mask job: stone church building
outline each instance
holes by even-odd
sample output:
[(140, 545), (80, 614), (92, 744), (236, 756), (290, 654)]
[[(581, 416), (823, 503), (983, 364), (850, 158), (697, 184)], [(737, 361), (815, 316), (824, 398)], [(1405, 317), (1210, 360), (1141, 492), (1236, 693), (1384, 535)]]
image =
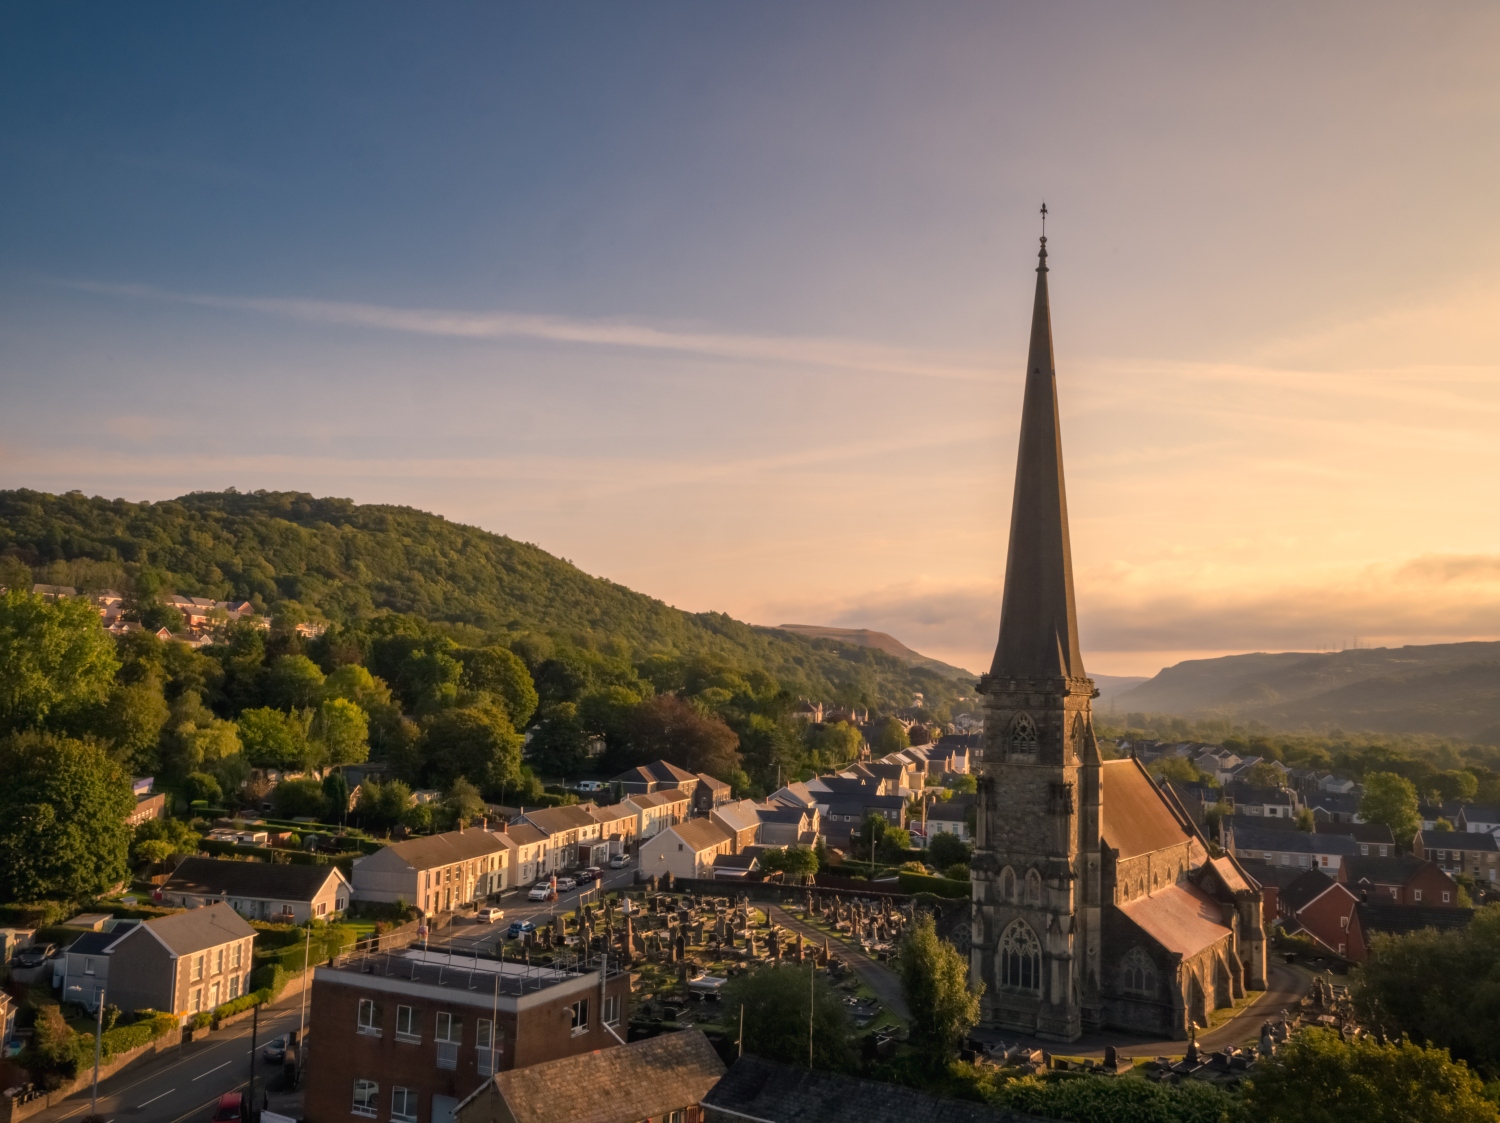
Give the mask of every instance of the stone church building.
[(1230, 1005), (1249, 989), (1265, 989), (1266, 962), (1259, 886), (1232, 857), (1212, 858), (1187, 812), (1133, 759), (1101, 760), (1092, 723), (1093, 682), (1085, 674), (1078, 638), (1047, 280), (1046, 237), (1040, 251), (998, 645), (991, 670), (980, 681), (986, 717), (972, 883), (971, 972), (984, 985), (981, 1024), (1066, 1042), (1103, 1027), (1185, 1039), (1192, 1024), (1207, 1026), (1209, 1010)]

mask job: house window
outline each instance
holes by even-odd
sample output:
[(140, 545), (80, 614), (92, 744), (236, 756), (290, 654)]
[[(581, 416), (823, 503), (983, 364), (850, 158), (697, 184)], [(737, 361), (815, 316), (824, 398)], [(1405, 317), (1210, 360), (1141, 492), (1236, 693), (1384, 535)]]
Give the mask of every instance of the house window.
[(1422, 890), (1416, 888), (1413, 892), (1413, 896), (1414, 902), (1420, 903), (1422, 899)]
[(1341, 929), (1347, 930), (1349, 925), (1349, 916), (1345, 916), (1340, 918)]
[(357, 1032), (364, 1035), (381, 1036), (381, 1016), (380, 1005), (372, 999), (360, 999), (358, 1005)]
[(396, 1041), (411, 1043), (420, 1043), (420, 1032), (419, 1023), (413, 1007), (398, 1004), (395, 1032)]
[(354, 1089), (352, 1113), (358, 1116), (373, 1118), (378, 1114), (378, 1083), (369, 1080), (357, 1079), (354, 1083)]
[(204, 963), (205, 957), (200, 954), (193, 959), (192, 972), (191, 978), (195, 981), (202, 979), (204, 972)]
[(1394, 899), (1398, 898), (1399, 895), (1397, 887), (1390, 887), (1390, 896)]
[(237, 943), (231, 948), (231, 968), (237, 970), (241, 968), (242, 964), (243, 944)]
[(1041, 963), (1040, 944), (1033, 930), (1023, 920), (1016, 920), (1005, 930), (1000, 943), (1000, 978), (1003, 985), (1033, 992), (1039, 992), (1041, 988)]
[(571, 1031), (574, 1036), (587, 1032), (589, 1028), (589, 1004), (586, 998), (571, 1005), (570, 1009), (571, 1019)]
[(1443, 891), (1442, 896), (1443, 903), (1446, 904), (1450, 903), (1451, 897), (1451, 891)]
[(195, 1013), (201, 1011), (202, 1007), (202, 988), (195, 988), (191, 993), (190, 1011)]
[(326, 903), (319, 903), (317, 906), (317, 914), (319, 917), (326, 915), (327, 907)]
[(91, 957), (86, 957), (84, 961), (84, 975), (93, 975), (96, 973), (95, 966), (95, 960)]
[(620, 1025), (620, 997), (616, 995), (607, 995), (603, 1000), (603, 1021), (606, 1026), (614, 1027)]
[(454, 1070), (457, 1066), (457, 1055), (462, 1036), (462, 1023), (460, 1019), (455, 1019), (449, 1012), (439, 1012), (436, 1017), (437, 1067), (441, 1069)]
[(229, 986), (228, 997), (232, 1000), (239, 997), (240, 989), (240, 980), (239, 976), (235, 975), (229, 979)]
[(223, 974), (225, 966), (226, 948), (220, 946), (215, 953), (215, 965), (214, 974)]
[(391, 1113), (392, 1120), (398, 1123), (416, 1123), (417, 1113), (417, 1094), (416, 1090), (398, 1086), (393, 1089)]
[(476, 1033), (476, 1060), (478, 1075), (486, 1077), (493, 1075), (497, 1065), (497, 1048), (493, 1035), (494, 1030), (493, 1023), (487, 1019), (482, 1019), (477, 1022)]

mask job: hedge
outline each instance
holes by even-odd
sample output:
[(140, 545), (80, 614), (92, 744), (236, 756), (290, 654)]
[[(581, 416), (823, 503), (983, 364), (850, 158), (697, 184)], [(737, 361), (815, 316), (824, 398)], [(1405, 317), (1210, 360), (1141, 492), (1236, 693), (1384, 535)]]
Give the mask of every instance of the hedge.
[(921, 874), (903, 870), (897, 875), (902, 892), (913, 894), (920, 893), (930, 893), (940, 897), (952, 899), (968, 899), (971, 895), (971, 882)]

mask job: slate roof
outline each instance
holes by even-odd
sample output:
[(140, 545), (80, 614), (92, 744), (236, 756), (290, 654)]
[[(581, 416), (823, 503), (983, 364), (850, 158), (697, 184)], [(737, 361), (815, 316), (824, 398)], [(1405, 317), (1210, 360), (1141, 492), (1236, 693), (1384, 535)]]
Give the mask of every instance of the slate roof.
[(1347, 835), (1362, 843), (1394, 845), (1394, 836), (1389, 826), (1381, 823), (1363, 823), (1320, 821), (1315, 823), (1315, 834), (1340, 834)]
[(1290, 817), (1272, 816), (1263, 816), (1244, 814), (1225, 815), (1221, 820), (1221, 829), (1226, 827), (1238, 836), (1240, 830), (1286, 832), (1298, 831), (1296, 820)]
[[(563, 1119), (571, 1123), (635, 1123), (639, 1120), (666, 1117), (670, 1112), (696, 1106), (726, 1071), (723, 1063), (705, 1035), (697, 1029), (663, 1035), (620, 1046), (497, 1073), (492, 1082), (516, 1123), (551, 1123)], [(458, 1107), (459, 1119), (466, 1119), (465, 1105), (484, 1094), (487, 1084)]]
[(705, 786), (713, 791), (731, 791), (731, 785), (703, 773), (697, 773), (697, 777), (701, 785)]
[(496, 836), (480, 828), (455, 831), (394, 843), (384, 849), (392, 852), (415, 869), (422, 870), (467, 860), (492, 853), (503, 848), (503, 844), (496, 841)]
[(651, 793), (639, 793), (628, 795), (627, 800), (639, 808), (646, 809), (663, 807), (681, 803), (689, 802), (689, 797), (684, 791), (674, 788), (670, 788)]
[(254, 936), (254, 929), (227, 904), (216, 904), (151, 919), (129, 933), (133, 938), (141, 929), (151, 932), (173, 952), (179, 955), (190, 954), (235, 940)]
[(970, 806), (974, 804), (976, 797), (968, 794), (955, 796), (946, 801), (940, 800), (931, 804), (927, 812), (927, 821), (964, 822)]
[(100, 955), (107, 954), (114, 944), (128, 933), (129, 929), (118, 929), (110, 932), (85, 932), (65, 949), (71, 954), (88, 955)]
[(1373, 884), (1403, 885), (1410, 881), (1425, 867), (1430, 867), (1435, 871), (1440, 872), (1434, 864), (1411, 854), (1404, 854), (1385, 858), (1375, 857), (1351, 857), (1344, 862), (1345, 879), (1351, 886), (1366, 880)]
[(1295, 913), (1317, 898), (1337, 883), (1319, 869), (1308, 869), (1283, 889), (1280, 898)]
[(746, 852), (738, 854), (716, 854), (713, 864), (715, 868), (751, 870), (758, 868), (758, 856)]
[(1233, 843), (1236, 854), (1243, 850), (1286, 853), (1339, 855), (1347, 859), (1359, 857), (1359, 842), (1349, 836), (1334, 834), (1315, 834), (1299, 831), (1259, 830), (1234, 828)]
[(1101, 762), (1102, 813), (1101, 834), (1106, 844), (1119, 852), (1120, 859), (1130, 858), (1187, 842), (1191, 837), (1167, 805), (1142, 766), (1131, 758)]
[(507, 825), (506, 836), (519, 846), (530, 846), (548, 841), (548, 836), (528, 822), (522, 822)]
[(1356, 906), (1362, 931), (1366, 933), (1407, 934), (1426, 928), (1442, 930), (1455, 930), (1467, 927), (1474, 914), (1474, 909), (1412, 905), (1375, 904), (1361, 901)]
[(524, 818), (543, 832), (549, 835), (561, 833), (571, 830), (588, 829), (598, 825), (594, 817), (579, 805), (568, 805), (551, 808), (543, 808), (526, 812)]
[(1166, 950), (1187, 957), (1229, 936), (1232, 931), (1222, 923), (1222, 910), (1219, 905), (1190, 883), (1179, 883), (1120, 905), (1119, 910)]
[(330, 879), (342, 879), (337, 867), (234, 861), (209, 858), (188, 857), (162, 886), (162, 894), (182, 893), (203, 896), (220, 896), (246, 899), (311, 902), (325, 887)]
[(701, 1100), (705, 1107), (768, 1123), (1027, 1123), (1034, 1118), (969, 1102), (941, 1099), (911, 1088), (789, 1066), (749, 1055), (739, 1057), (723, 1078)]
[(713, 814), (721, 819), (731, 829), (736, 832), (758, 828), (760, 819), (755, 803), (748, 799), (722, 805), (714, 810)]
[(1275, 886), (1282, 891), (1308, 871), (1305, 867), (1280, 865), (1257, 859), (1238, 858), (1246, 870), (1261, 886)]
[(1424, 850), (1448, 850), (1488, 852), (1500, 851), (1500, 837), (1489, 833), (1444, 831), (1424, 831), (1419, 833), (1419, 841)]
[(707, 819), (695, 819), (673, 826), (666, 834), (673, 834), (693, 851), (698, 852), (723, 845), (732, 841), (733, 835), (723, 827)]

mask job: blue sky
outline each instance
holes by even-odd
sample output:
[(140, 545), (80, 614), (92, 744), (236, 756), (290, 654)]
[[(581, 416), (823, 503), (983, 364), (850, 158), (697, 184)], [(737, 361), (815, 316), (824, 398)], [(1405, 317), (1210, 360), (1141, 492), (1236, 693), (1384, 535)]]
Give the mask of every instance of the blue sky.
[(932, 654), (979, 667), (995, 628), (1039, 204), (1045, 196), (1085, 647), (1092, 670), (1145, 673), (1192, 653), (1500, 636), (1500, 530), (1475, 514), (1500, 502), (1500, 226), (1492, 202), (1500, 193), (1500, 19), (1491, 7), (1098, 5), (644, 4), (6, 6), (0, 29), (0, 484), (159, 499), (200, 488), (289, 488), (414, 505), (528, 540), (672, 603), (756, 620), (882, 627)]

